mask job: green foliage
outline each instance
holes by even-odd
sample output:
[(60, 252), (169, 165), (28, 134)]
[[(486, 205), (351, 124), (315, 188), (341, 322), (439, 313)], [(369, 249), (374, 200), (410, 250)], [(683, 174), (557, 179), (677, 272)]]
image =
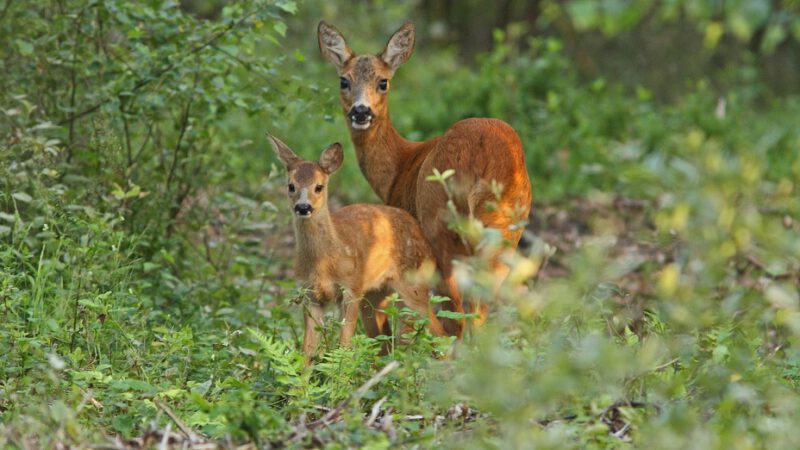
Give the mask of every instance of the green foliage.
[[(684, 19), (691, 20), (704, 35), (704, 44), (710, 48), (716, 47), (723, 35), (730, 35), (739, 40), (747, 42), (757, 33), (763, 33), (759, 50), (765, 52), (771, 52), (793, 34), (795, 39), (800, 39), (800, 8), (795, 1), (770, 2), (765, 0), (724, 2), (718, 3), (699, 0), (670, 1), (654, 4), (648, 1), (610, 0), (599, 2), (588, 0), (576, 0), (568, 3), (565, 8), (576, 28), (582, 31), (597, 29), (608, 35), (614, 35), (631, 29), (642, 22), (648, 14), (654, 16), (660, 20), (669, 23)], [(546, 11), (555, 18), (561, 12), (557, 6), (551, 5)]]
[[(377, 52), (411, 7), (382, 1), (355, 5), (262, 1), (220, 7), (212, 19), (199, 19), (171, 1), (5, 2), (0, 13), (0, 62), (6, 75), (0, 82), (0, 349), (0, 447), (22, 448), (93, 445), (116, 435), (130, 439), (170, 424), (165, 407), (198, 433), (220, 442), (317, 447), (676, 448), (798, 448), (795, 425), (800, 419), (800, 224), (800, 99), (768, 97), (748, 65), (721, 84), (716, 78), (683, 81), (681, 98), (665, 105), (648, 86), (626, 87), (606, 78), (583, 79), (558, 38), (526, 38), (519, 27), (495, 32), (494, 50), (463, 66), (448, 48), (429, 52), (423, 44), (392, 84), (392, 118), (402, 133), (417, 140), (437, 135), (463, 116), (495, 116), (510, 122), (522, 137), (534, 188), (533, 245), (510, 257), (510, 280), (490, 299), (491, 321), (461, 342), (429, 336), (423, 319), (393, 301), (386, 311), (400, 338), (356, 336), (352, 348), (335, 348), (338, 325), (331, 314), (324, 323), (324, 352), (310, 368), (299, 351), (303, 316), (291, 270), (291, 233), (281, 177), (259, 140), (267, 128), (311, 157), (330, 142), (348, 140), (338, 106), (336, 73), (317, 59), (313, 31), (319, 12), (356, 36), (356, 50)], [(776, 23), (783, 31), (766, 31), (764, 42), (785, 43), (796, 19), (794, 3), (730, 2), (721, 15), (697, 2), (659, 2), (657, 11), (666, 23), (683, 14), (698, 22), (708, 43)], [(574, 2), (564, 6), (579, 28), (620, 34), (642, 20), (648, 2)], [(375, 198), (349, 155), (332, 188), (334, 203)], [(493, 289), (480, 261), (467, 261), (458, 267), (465, 291), (485, 294)], [(357, 389), (394, 360), (400, 365), (363, 391)], [(462, 219), (454, 229), (480, 234)], [(428, 179), (447, 185), (449, 170)], [(313, 425), (332, 412), (330, 424)]]

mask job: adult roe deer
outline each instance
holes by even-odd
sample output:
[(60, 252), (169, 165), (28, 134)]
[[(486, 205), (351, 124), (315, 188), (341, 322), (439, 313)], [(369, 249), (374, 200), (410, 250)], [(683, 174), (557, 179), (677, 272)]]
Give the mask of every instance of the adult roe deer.
[(444, 336), (446, 332), (429, 306), (428, 285), (407, 279), (408, 272), (418, 270), (427, 262), (433, 267), (434, 261), (432, 252), (417, 222), (410, 214), (400, 209), (382, 205), (357, 204), (344, 207), (332, 213), (328, 208), (328, 179), (343, 163), (343, 152), (340, 143), (333, 144), (323, 151), (318, 162), (305, 161), (298, 156), (285, 144), (271, 135), (267, 135), (275, 151), (288, 173), (287, 193), (293, 208), (296, 246), (295, 274), (307, 283), (314, 297), (305, 314), (304, 353), (310, 357), (315, 351), (319, 342), (317, 327), (322, 324), (323, 306), (340, 298), (344, 322), (339, 341), (340, 345), (348, 345), (355, 332), (359, 311), (367, 334), (373, 337), (386, 331), (381, 315), (374, 311), (379, 305), (363, 305), (362, 298), (365, 292), (386, 287), (397, 292), (407, 306), (429, 319), (429, 328), (435, 335)]
[[(394, 33), (379, 55), (357, 55), (349, 48), (344, 37), (334, 26), (322, 21), (318, 27), (318, 43), (323, 57), (335, 66), (340, 77), (340, 99), (360, 168), (374, 191), (386, 204), (404, 209), (417, 218), (432, 247), (445, 287), (453, 302), (448, 309), (464, 313), (461, 296), (453, 272), (452, 258), (471, 254), (474, 249), (448, 228), (447, 193), (439, 183), (425, 182), (435, 168), (442, 172), (448, 169), (455, 170), (455, 185), (460, 187), (452, 192), (454, 205), (459, 213), (478, 219), (484, 226), (499, 230), (507, 246), (515, 249), (523, 231), (517, 224), (528, 217), (531, 206), (531, 188), (520, 139), (511, 126), (497, 119), (473, 118), (462, 120), (453, 125), (442, 135), (423, 142), (405, 140), (393, 127), (389, 116), (387, 95), (391, 80), (397, 68), (411, 57), (415, 40), (415, 27), (408, 22)], [(502, 281), (510, 270), (495, 257), (492, 262), (497, 280)], [(462, 335), (464, 322), (446, 322), (450, 334)], [(492, 187), (493, 180), (503, 189), (498, 197)]]

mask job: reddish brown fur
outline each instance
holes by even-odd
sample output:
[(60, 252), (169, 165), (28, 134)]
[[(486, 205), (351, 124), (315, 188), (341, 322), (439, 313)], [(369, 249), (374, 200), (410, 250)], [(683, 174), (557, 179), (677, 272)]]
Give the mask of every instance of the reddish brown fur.
[[(428, 303), (428, 285), (412, 281), (406, 275), (422, 268), (426, 263), (433, 267), (433, 254), (416, 220), (409, 214), (401, 209), (380, 205), (357, 204), (344, 207), (334, 212), (329, 211), (327, 205), (327, 190), (328, 178), (342, 163), (342, 148), (336, 143), (324, 151), (319, 163), (302, 160), (277, 139), (270, 137), (277, 153), (286, 166), (289, 180), (294, 189), (289, 195), (293, 205), (302, 200), (312, 206), (313, 212), (307, 217), (296, 216), (294, 221), (296, 241), (296, 275), (308, 284), (314, 297), (306, 312), (306, 320), (303, 350), (309, 356), (316, 352), (319, 341), (317, 329), (321, 323), (323, 306), (341, 297), (339, 288), (343, 288), (342, 308), (344, 323), (340, 339), (340, 345), (347, 345), (353, 336), (359, 312), (367, 332), (371, 337), (387, 332), (384, 315), (377, 311), (379, 303), (362, 304), (361, 299), (366, 292), (390, 289), (397, 292), (408, 306), (429, 318), (431, 331), (438, 335), (446, 334)], [(313, 190), (318, 186), (323, 187), (318, 193)]]
[[(341, 104), (346, 117), (355, 100), (369, 103), (373, 116), (367, 129), (359, 129), (348, 119), (348, 126), (361, 170), (373, 189), (386, 204), (404, 209), (418, 219), (425, 234), (431, 244), (446, 287), (453, 301), (452, 310), (463, 312), (462, 299), (452, 273), (452, 262), (455, 257), (468, 255), (472, 252), (455, 233), (447, 228), (447, 194), (440, 184), (425, 181), (435, 168), (442, 172), (453, 168), (456, 174), (454, 202), (460, 212), (476, 218), (486, 226), (500, 230), (509, 247), (516, 248), (523, 230), (513, 226), (528, 218), (531, 206), (531, 186), (525, 163), (522, 145), (517, 133), (506, 123), (497, 119), (473, 118), (457, 122), (442, 135), (424, 142), (415, 142), (404, 139), (392, 126), (388, 111), (387, 93), (375, 87), (380, 79), (391, 80), (396, 68), (410, 57), (414, 42), (414, 25), (406, 24), (395, 33), (380, 55), (355, 55), (347, 45), (341, 33), (331, 25), (321, 22), (317, 33), (323, 56), (337, 67), (340, 76), (350, 81), (350, 88), (341, 90)], [(499, 280), (504, 278), (509, 269), (495, 260), (493, 264)], [(503, 187), (499, 200), (490, 190), (492, 179)], [(463, 324), (450, 325), (448, 331), (458, 335), (462, 333)]]

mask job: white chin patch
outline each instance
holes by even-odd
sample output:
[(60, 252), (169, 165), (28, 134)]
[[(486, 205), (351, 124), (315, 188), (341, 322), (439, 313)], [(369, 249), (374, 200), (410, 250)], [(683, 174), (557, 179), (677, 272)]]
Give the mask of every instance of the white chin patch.
[(351, 125), (353, 129), (360, 130), (365, 130), (369, 128), (371, 124), (371, 119), (366, 122), (362, 123), (354, 122), (356, 121), (351, 121)]

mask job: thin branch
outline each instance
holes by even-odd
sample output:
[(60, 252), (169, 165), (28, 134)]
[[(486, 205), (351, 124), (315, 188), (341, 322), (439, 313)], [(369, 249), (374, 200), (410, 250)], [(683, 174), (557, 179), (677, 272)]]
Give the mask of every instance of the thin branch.
[(80, 268), (78, 274), (78, 282), (76, 294), (74, 304), (74, 312), (72, 334), (70, 342), (70, 351), (72, 352), (74, 349), (77, 332), (77, 327), (79, 311), (79, 303), (82, 292), (83, 270), (83, 258), (80, 258)]
[(400, 365), (398, 361), (392, 361), (360, 387), (353, 393), (343, 400), (333, 409), (321, 418), (318, 420), (310, 423), (308, 427), (313, 428), (328, 424), (344, 410), (350, 403), (354, 397), (361, 397), (373, 387), (380, 382), (383, 378)]
[(160, 400), (156, 399), (154, 403), (167, 414), (180, 430), (192, 442), (199, 442), (203, 440), (201, 436), (196, 433), (187, 426), (167, 405)]
[(659, 365), (652, 369), (653, 372), (656, 372), (660, 370), (664, 369), (674, 364), (680, 360), (677, 356), (676, 358), (675, 358), (660, 365)]
[[(80, 29), (83, 15), (81, 12), (75, 26), (75, 35), (73, 39), (73, 43), (71, 63), (70, 88), (70, 98), (69, 102), (70, 108), (70, 112), (74, 111), (76, 101), (77, 83), (77, 53), (78, 45), (77, 45), (80, 35)], [(66, 159), (69, 164), (73, 156), (74, 132), (75, 119), (69, 121), (69, 129), (67, 153)]]
[(254, 70), (252, 63), (242, 59), (237, 56), (218, 46), (212, 43), (211, 48), (218, 51), (239, 64), (243, 67), (249, 72), (255, 75), (259, 79), (264, 82), (270, 87), (274, 87), (273, 80)]
[(152, 135), (152, 131), (154, 124), (151, 120), (148, 126), (147, 133), (140, 147), (136, 153), (133, 158), (134, 163), (138, 161), (148, 142)]
[(365, 422), (366, 427), (371, 427), (374, 423), (380, 413), (380, 409), (383, 404), (387, 399), (387, 396), (384, 396), (374, 404), (371, 411), (370, 415)]
[(133, 159), (132, 151), (130, 134), (128, 121), (127, 118), (127, 113), (125, 110), (125, 102), (124, 97), (121, 96), (119, 110), (122, 121), (123, 127), (123, 131), (124, 139), (126, 147), (127, 161), (127, 169), (131, 169), (130, 168), (133, 162), (132, 157)]
[[(226, 27), (201, 44), (197, 45), (186, 53), (164, 67), (156, 71), (148, 78), (143, 79), (139, 81), (131, 88), (126, 90), (131, 92), (135, 92), (173, 70), (182, 62), (191, 56), (203, 50), (243, 23), (257, 12), (254, 10), (244, 16), (240, 19), (231, 23)], [(93, 113), (119, 96), (119, 92), (116, 95), (110, 96), (85, 109), (66, 118), (58, 123), (60, 126)]]
[(181, 120), (180, 131), (178, 136), (173, 154), (173, 157), (165, 187), (168, 192), (176, 171), (178, 161), (178, 157), (183, 139), (188, 128), (188, 123), (190, 115), (190, 111), (193, 100), (194, 97), (199, 75), (199, 71), (195, 70), (193, 89), (185, 106)]

